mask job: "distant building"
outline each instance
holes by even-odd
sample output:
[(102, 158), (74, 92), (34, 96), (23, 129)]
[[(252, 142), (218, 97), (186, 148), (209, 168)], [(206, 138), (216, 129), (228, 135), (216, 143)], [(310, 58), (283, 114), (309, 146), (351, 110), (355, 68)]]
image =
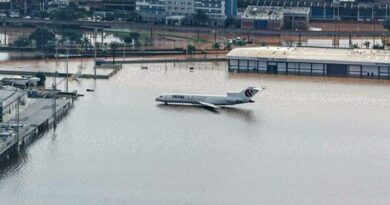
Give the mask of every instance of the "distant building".
[(293, 8), (310, 7), (311, 11), (310, 15), (310, 19), (317, 20), (342, 20), (365, 21), (382, 21), (390, 17), (390, 0), (305, 0), (307, 1), (299, 0), (280, 0), (276, 1), (264, 0), (248, 1), (250, 0), (241, 0), (239, 3), (240, 8), (245, 8), (250, 5), (269, 6), (275, 6), (289, 8)]
[(310, 8), (306, 7), (288, 7), (266, 6), (248, 6), (244, 13), (241, 16), (241, 28), (246, 29), (270, 29), (274, 30), (289, 29), (296, 29), (305, 30), (309, 28), (309, 24)]
[(138, 11), (142, 16), (144, 20), (149, 21), (163, 21), (166, 16), (167, 16), (166, 11), (166, 1), (164, 0), (137, 0), (136, 3), (136, 11)]
[(102, 0), (102, 2), (103, 10), (108, 11), (120, 10), (125, 11), (134, 11), (135, 9), (135, 4), (136, 0)]
[(255, 47), (253, 48), (238, 48), (234, 49), (227, 54), (228, 64), (229, 71), (256, 72), (260, 72), (274, 74), (288, 74), (311, 75), (353, 77), (384, 79), (390, 79), (390, 52), (381, 50), (355, 49), (324, 48), (312, 47)]
[(20, 105), (25, 105), (27, 102), (27, 92), (21, 89), (15, 87), (9, 86), (1, 86), (0, 89), (0, 114), (1, 112), (0, 118), (0, 122), (4, 122), (4, 119), (8, 119), (16, 115), (18, 103), (19, 100)]
[(0, 81), (3, 85), (7, 85), (16, 87), (24, 89), (27, 88), (32, 87), (36, 87), (38, 84), (40, 80), (40, 78), (34, 77), (12, 76), (14, 77), (6, 77), (0, 80)]
[(69, 0), (49, 0), (47, 4), (47, 8), (48, 12), (55, 11), (53, 10), (60, 9), (64, 9), (69, 8), (69, 2), (70, 4)]
[(222, 25), (227, 17), (235, 16), (237, 13), (237, 0), (136, 0), (136, 9), (142, 16), (146, 20), (155, 21), (159, 21), (163, 22), (167, 16), (169, 20), (182, 19), (181, 17), (189, 17), (195, 14), (199, 10), (203, 11), (209, 18), (210, 20), (209, 24), (217, 26)]

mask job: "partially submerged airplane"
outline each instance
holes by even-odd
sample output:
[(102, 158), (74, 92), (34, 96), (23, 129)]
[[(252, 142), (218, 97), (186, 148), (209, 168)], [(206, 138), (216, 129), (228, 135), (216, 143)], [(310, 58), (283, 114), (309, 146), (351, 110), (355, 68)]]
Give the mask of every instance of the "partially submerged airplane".
[(259, 91), (266, 89), (263, 87), (261, 88), (249, 87), (248, 88), (238, 93), (227, 93), (225, 96), (221, 95), (206, 95), (184, 94), (165, 94), (160, 96), (156, 98), (156, 101), (161, 102), (165, 104), (172, 103), (181, 104), (185, 104), (202, 105), (211, 108), (221, 108), (218, 106), (228, 105), (232, 105), (246, 103), (251, 103), (255, 102), (251, 98)]

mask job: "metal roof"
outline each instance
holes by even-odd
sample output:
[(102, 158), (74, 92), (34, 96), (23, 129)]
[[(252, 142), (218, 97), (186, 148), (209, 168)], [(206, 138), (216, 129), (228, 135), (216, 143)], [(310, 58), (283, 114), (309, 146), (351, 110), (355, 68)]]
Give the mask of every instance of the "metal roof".
[(390, 66), (390, 51), (365, 49), (349, 49), (329, 48), (307, 47), (253, 47), (249, 48), (236, 48), (230, 51), (227, 55), (227, 59), (247, 59), (251, 60), (262, 59), (266, 59), (270, 61), (306, 62), (311, 63), (332, 63), (356, 65), (367, 65), (386, 66)]
[(274, 20), (280, 20), (283, 18), (284, 14), (305, 15), (309, 15), (310, 11), (310, 7), (291, 7), (271, 6), (248, 6), (245, 11), (241, 16), (242, 19), (253, 19)]

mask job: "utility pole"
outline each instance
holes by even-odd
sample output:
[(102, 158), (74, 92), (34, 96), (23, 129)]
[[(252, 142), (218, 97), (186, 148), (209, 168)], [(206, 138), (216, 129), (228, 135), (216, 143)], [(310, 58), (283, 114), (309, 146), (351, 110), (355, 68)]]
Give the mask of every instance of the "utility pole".
[(217, 40), (217, 34), (218, 30), (217, 29), (219, 28), (215, 29), (214, 30), (214, 44)]
[(68, 41), (67, 49), (66, 62), (66, 75), (65, 84), (66, 82), (65, 87), (66, 85), (65, 91), (68, 92), (68, 66), (69, 56), (69, 52), (70, 42)]
[(24, 0), (24, 15), (27, 15), (27, 0)]
[(123, 46), (124, 44), (123, 49), (123, 59), (125, 62), (126, 54), (126, 42), (124, 42)]
[(52, 112), (53, 122), (53, 127), (55, 131), (56, 128), (56, 120), (57, 122), (56, 115), (56, 103), (57, 87), (56, 89), (57, 85), (56, 78), (58, 74), (58, 72), (56, 71), (54, 76), (54, 80), (52, 85), (53, 93), (51, 94), (53, 94), (52, 98), (53, 96)]
[(4, 25), (4, 46), (8, 45), (7, 44), (7, 24), (6, 23), (2, 24)]
[(150, 30), (150, 35), (151, 43), (153, 46), (153, 25), (151, 25)]
[(58, 52), (59, 42), (60, 41), (56, 40), (56, 51), (55, 55), (56, 61), (56, 65), (58, 65)]
[[(18, 96), (17, 105), (17, 126), (16, 130), (17, 136), (17, 144), (16, 148), (17, 150), (17, 154), (19, 154), (20, 148), (20, 134), (19, 130), (20, 124), (20, 96)], [(16, 87), (16, 92), (18, 92), (17, 89)]]
[(94, 65), (95, 63), (94, 68), (94, 78), (96, 81), (96, 68), (97, 52), (97, 30), (95, 27), (94, 34)]

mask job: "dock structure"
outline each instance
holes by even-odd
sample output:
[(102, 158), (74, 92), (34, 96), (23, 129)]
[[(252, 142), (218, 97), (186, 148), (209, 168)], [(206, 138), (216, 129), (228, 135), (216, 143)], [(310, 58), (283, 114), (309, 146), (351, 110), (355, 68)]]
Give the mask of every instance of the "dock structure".
[(390, 79), (390, 51), (365, 49), (349, 49), (329, 48), (307, 47), (254, 47), (252, 48), (238, 48), (234, 49), (227, 54), (228, 66), (229, 72), (255, 72), (273, 74), (286, 74), (326, 76), (345, 77), (375, 78), (378, 79)]
[[(40, 72), (49, 77), (60, 77), (64, 78), (68, 77), (70, 78), (75, 75), (77, 74), (73, 73), (62, 73), (50, 72), (34, 71), (30, 71), (12, 70), (0, 70), (0, 74), (3, 75), (15, 75), (30, 76), (34, 76), (38, 73)], [(112, 72), (105, 74), (92, 74), (94, 73), (88, 74), (84, 73), (79, 75), (78, 78), (87, 78), (104, 79), (108, 79), (114, 75), (118, 70), (117, 69), (113, 69)]]
[(20, 113), (18, 117), (16, 116), (7, 121), (2, 124), (4, 126), (9, 126), (5, 128), (10, 134), (0, 135), (0, 156), (2, 157), (11, 155), (18, 152), (19, 148), (30, 143), (38, 136), (51, 127), (68, 112), (72, 105), (73, 101), (69, 99), (56, 99), (55, 108), (54, 107), (54, 103), (52, 99), (47, 99), (42, 98), (38, 99), (33, 99), (31, 103), (24, 109)]

